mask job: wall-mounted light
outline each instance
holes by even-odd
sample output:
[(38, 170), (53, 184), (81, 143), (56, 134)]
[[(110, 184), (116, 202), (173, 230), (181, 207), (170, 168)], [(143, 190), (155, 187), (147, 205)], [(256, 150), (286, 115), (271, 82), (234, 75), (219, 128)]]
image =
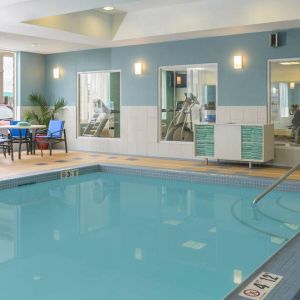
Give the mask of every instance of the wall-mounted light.
[(60, 77), (60, 68), (57, 67), (53, 69), (53, 78), (55, 79), (59, 79)]
[(291, 89), (295, 89), (295, 82), (290, 82), (289, 85), (290, 90)]
[(176, 79), (176, 83), (177, 85), (181, 85), (182, 79), (181, 81), (181, 76), (178, 76), (177, 74)]
[(134, 66), (135, 75), (142, 75), (143, 71), (143, 64), (140, 62), (136, 62)]
[(234, 69), (242, 69), (243, 65), (243, 57), (239, 55), (238, 56), (234, 56)]
[(273, 95), (276, 95), (277, 94), (277, 90), (274, 86), (271, 90)]

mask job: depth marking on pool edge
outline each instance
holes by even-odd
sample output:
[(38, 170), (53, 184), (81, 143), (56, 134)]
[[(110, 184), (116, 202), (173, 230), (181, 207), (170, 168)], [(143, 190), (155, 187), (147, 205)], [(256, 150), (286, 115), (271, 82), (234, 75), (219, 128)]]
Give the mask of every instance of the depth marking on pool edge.
[(244, 298), (262, 300), (266, 298), (268, 294), (272, 291), (283, 278), (283, 276), (267, 272), (263, 272), (259, 275), (242, 290), (238, 295)]
[(61, 172), (61, 179), (73, 177), (75, 177), (79, 175), (79, 170), (77, 169), (71, 169), (69, 170), (65, 170)]

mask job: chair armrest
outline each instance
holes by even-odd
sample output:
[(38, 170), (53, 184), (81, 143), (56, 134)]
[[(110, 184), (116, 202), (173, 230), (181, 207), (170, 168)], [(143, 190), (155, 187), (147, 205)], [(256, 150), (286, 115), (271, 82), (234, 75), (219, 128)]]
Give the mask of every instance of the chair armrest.
[(50, 137), (53, 137), (53, 134), (64, 132), (64, 129), (60, 129), (62, 130), (58, 130), (50, 133)]

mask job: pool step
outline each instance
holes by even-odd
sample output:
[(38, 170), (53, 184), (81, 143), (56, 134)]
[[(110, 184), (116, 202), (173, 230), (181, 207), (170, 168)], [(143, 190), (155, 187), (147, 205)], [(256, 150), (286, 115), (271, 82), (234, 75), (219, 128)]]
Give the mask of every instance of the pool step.
[(282, 223), (294, 224), (294, 227), (298, 226), (300, 229), (300, 198), (293, 195), (287, 194), (281, 194), (277, 193), (271, 197), (267, 198), (263, 201), (257, 205), (257, 209), (259, 212), (267, 217)]
[(252, 206), (250, 202), (242, 200), (237, 200), (233, 205), (231, 209), (232, 214), (237, 221), (246, 226), (254, 230), (268, 235), (272, 238), (275, 243), (288, 240), (298, 232), (300, 228), (297, 227), (296, 224), (286, 222), (282, 222), (260, 212), (257, 208)]

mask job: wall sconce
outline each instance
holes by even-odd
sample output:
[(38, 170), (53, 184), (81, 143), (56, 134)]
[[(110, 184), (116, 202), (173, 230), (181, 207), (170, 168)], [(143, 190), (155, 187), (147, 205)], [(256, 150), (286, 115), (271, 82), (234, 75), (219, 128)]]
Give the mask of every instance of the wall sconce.
[(55, 79), (59, 79), (60, 77), (60, 68), (56, 67), (58, 68), (54, 68), (53, 71), (53, 78)]
[(290, 90), (291, 89), (295, 89), (295, 82), (290, 82), (289, 85)]
[(240, 56), (234, 56), (234, 69), (242, 69), (243, 65), (243, 60), (242, 56), (238, 55)]
[(140, 62), (136, 62), (134, 68), (135, 66), (134, 71), (135, 69), (135, 75), (142, 75), (143, 71), (143, 64)]
[(181, 76), (176, 76), (176, 83), (177, 85), (181, 85)]

